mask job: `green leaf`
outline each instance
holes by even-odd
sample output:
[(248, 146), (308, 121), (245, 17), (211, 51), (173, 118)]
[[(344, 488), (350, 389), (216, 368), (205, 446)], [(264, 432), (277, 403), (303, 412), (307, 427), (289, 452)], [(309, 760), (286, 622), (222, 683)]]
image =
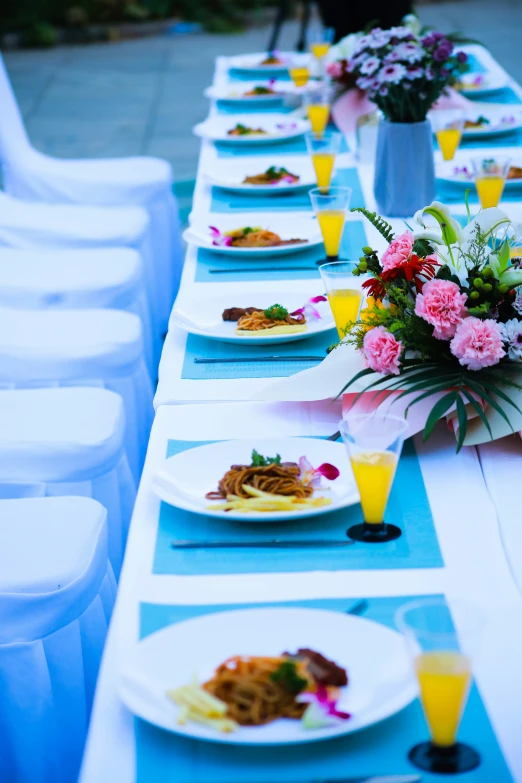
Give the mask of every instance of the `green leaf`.
[(492, 431), (488, 420), (481, 406), (470, 393), (466, 388), (461, 388), (461, 393), (465, 396), (468, 401), (474, 408), (486, 427), (490, 435), (491, 440), (494, 440)]
[(275, 457), (265, 457), (259, 453), (255, 449), (252, 451), (251, 460), (252, 460), (251, 465), (253, 467), (265, 467), (272, 464), (279, 465), (281, 462), (281, 457), (278, 453)]
[(371, 212), (367, 209), (363, 207), (357, 207), (350, 210), (352, 212), (358, 212), (362, 213), (383, 237), (390, 244), (394, 237), (393, 227), (386, 221), (382, 217), (378, 216), (375, 212)]
[(456, 408), (459, 427), (457, 442), (457, 453), (461, 450), (467, 431), (468, 422), (467, 419), (467, 413), (465, 405), (460, 395), (458, 395), (456, 399)]
[[(518, 412), (522, 414), (522, 410), (518, 406), (509, 396), (502, 391), (496, 383), (493, 383), (486, 379), (480, 377), (479, 384), (486, 389), (488, 389), (493, 393), (515, 408)], [(469, 386), (469, 381), (466, 381), (468, 384)]]
[(455, 391), (450, 391), (439, 400), (435, 404), (429, 414), (423, 432), (423, 440), (427, 441), (431, 435), (435, 426), (439, 420), (449, 409), (454, 403), (458, 393)]
[(484, 387), (477, 383), (472, 382), (467, 379), (467, 385), (474, 391), (499, 413), (506, 422), (514, 434), (514, 430), (509, 419), (507, 415), (500, 406), (486, 391)]

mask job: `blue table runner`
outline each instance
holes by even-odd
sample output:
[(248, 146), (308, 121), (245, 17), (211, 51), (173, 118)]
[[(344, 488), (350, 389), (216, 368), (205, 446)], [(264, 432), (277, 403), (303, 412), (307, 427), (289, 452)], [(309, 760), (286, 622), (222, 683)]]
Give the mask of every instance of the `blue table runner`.
[[(320, 275), (316, 262), (326, 260), (323, 244), (314, 247), (295, 253), (273, 256), (267, 256), (261, 259), (252, 260), (248, 257), (232, 258), (204, 249), (198, 248), (195, 278), (196, 282), (223, 282), (261, 280), (316, 279), (320, 285)], [(362, 220), (350, 220), (346, 222), (340, 251), (341, 258), (352, 260), (359, 258), (363, 246), (367, 244), (365, 227)], [(219, 269), (228, 271), (225, 273), (215, 273)], [(247, 269), (250, 271), (234, 271)]]
[[(344, 539), (348, 527), (363, 520), (359, 504), (311, 519), (269, 524), (235, 522), (225, 515), (220, 519), (193, 514), (161, 503), (153, 568), (153, 574), (169, 574), (188, 575), (350, 570), (359, 569), (436, 568), (444, 565), (415, 448), (411, 439), (405, 443), (388, 505), (386, 516), (387, 521), (398, 525), (405, 531), (399, 539), (379, 545), (356, 543), (345, 548), (328, 548), (288, 550), (254, 549), (208, 550), (174, 550), (171, 546), (173, 539), (204, 541), (209, 539), (254, 541), (258, 538), (312, 539), (325, 538)], [(166, 457), (209, 442), (170, 440)]]
[[(136, 749), (136, 783), (246, 783), (277, 783), (281, 781), (305, 783), (316, 780), (396, 774), (420, 774), (423, 783), (439, 783), (444, 777), (416, 770), (407, 759), (408, 752), (416, 743), (428, 740), (428, 733), (419, 701), (415, 701), (401, 712), (377, 725), (339, 739), (294, 746), (262, 748), (221, 745), (182, 738), (161, 730), (138, 719), (134, 721)], [(480, 752), (482, 763), (477, 770), (454, 778), (469, 783), (513, 783), (477, 687), (473, 684), (459, 732), (459, 739), (470, 744)], [(319, 599), (294, 602), (208, 606), (184, 606), (140, 604), (141, 638), (168, 625), (194, 617), (226, 610), (273, 606), (303, 607), (345, 612), (361, 599), (346, 598), (342, 599)], [(394, 613), (403, 603), (422, 596), (369, 598), (366, 618), (394, 628)]]
[[(296, 193), (286, 193), (280, 190), (271, 195), (262, 195), (249, 192), (247, 193), (233, 192), (214, 186), (212, 190), (211, 211), (218, 213), (226, 213), (256, 211), (287, 211), (311, 210), (311, 204), (309, 194), (309, 189), (300, 191)], [(364, 207), (365, 203), (358, 172), (355, 167), (337, 169), (331, 183), (334, 186), (348, 187), (352, 189), (351, 207)]]

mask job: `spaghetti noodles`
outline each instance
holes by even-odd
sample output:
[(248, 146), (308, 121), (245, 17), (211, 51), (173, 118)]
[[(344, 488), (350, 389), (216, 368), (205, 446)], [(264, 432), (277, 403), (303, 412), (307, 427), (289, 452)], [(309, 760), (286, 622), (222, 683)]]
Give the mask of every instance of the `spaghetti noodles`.
[(293, 679), (300, 684), (297, 691), (288, 687), (288, 679), (278, 677), (281, 667), (289, 663), (286, 657), (269, 657), (255, 656), (251, 657), (235, 656), (228, 659), (217, 668), (212, 678), (203, 686), (205, 690), (228, 705), (227, 716), (241, 725), (252, 726), (263, 725), (281, 717), (300, 719), (308, 705), (297, 702), (296, 696), (312, 683), (307, 674), (305, 664), (296, 663), (297, 677)]
[(304, 316), (299, 319), (295, 318), (288, 314), (283, 318), (270, 318), (266, 316), (265, 311), (256, 311), (246, 314), (240, 317), (237, 323), (237, 329), (244, 331), (256, 331), (272, 329), (276, 327), (304, 326), (306, 322)]
[(232, 465), (219, 482), (217, 491), (207, 493), (206, 498), (212, 500), (225, 499), (229, 496), (235, 496), (241, 498), (250, 498), (251, 496), (244, 486), (250, 486), (262, 491), (281, 496), (291, 496), (299, 498), (309, 498), (313, 493), (313, 487), (302, 482), (300, 476), (301, 472), (299, 466), (295, 463), (282, 463), (278, 464), (271, 464), (259, 467), (242, 465)]

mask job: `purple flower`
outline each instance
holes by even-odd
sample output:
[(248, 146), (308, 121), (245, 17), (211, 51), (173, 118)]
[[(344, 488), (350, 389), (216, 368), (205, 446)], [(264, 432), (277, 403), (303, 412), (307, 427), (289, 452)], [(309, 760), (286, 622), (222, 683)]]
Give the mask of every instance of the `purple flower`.
[(327, 480), (332, 481), (338, 478), (341, 472), (333, 465), (329, 463), (323, 463), (315, 470), (305, 455), (299, 458), (300, 478), (302, 483), (315, 487), (319, 487), (321, 484), (321, 477), (325, 477)]
[(377, 85), (376, 79), (372, 76), (367, 77), (361, 77), (356, 81), (356, 85), (359, 89), (364, 90), (372, 90), (376, 89)]
[(428, 81), (432, 81), (433, 80), (435, 76), (434, 72), (431, 68), (427, 68), (425, 72), (425, 77)]
[(453, 44), (447, 39), (443, 39), (433, 53), (433, 57), (436, 62), (443, 62), (447, 60), (450, 56), (453, 50)]
[(413, 80), (424, 77), (425, 73), (424, 69), (418, 66), (411, 67), (407, 67), (406, 78), (410, 80)]
[(299, 702), (317, 705), (326, 716), (332, 716), (345, 721), (351, 717), (350, 713), (345, 712), (337, 709), (337, 700), (330, 697), (326, 686), (319, 684), (315, 693), (307, 692), (299, 695)]
[(322, 317), (320, 313), (314, 306), (316, 304), (320, 302), (326, 302), (327, 298), (322, 295), (312, 297), (306, 302), (304, 306), (289, 314), (293, 317), (296, 317), (300, 319), (301, 316), (318, 320), (321, 320)]
[(381, 85), (378, 91), (378, 92), (381, 97), (386, 97), (388, 94), (388, 88), (385, 84)]
[(399, 55), (399, 59), (412, 63), (418, 62), (424, 58), (425, 53), (416, 43), (410, 42), (405, 42), (397, 47), (396, 51)]
[(468, 59), (468, 55), (464, 52), (463, 51), (459, 51), (456, 55), (457, 62), (461, 63), (465, 63)]
[(380, 66), (380, 62), (379, 58), (370, 56), (361, 64), (360, 69), (361, 73), (365, 75), (370, 75), (374, 73)]
[(209, 225), (209, 229), (213, 240), (212, 244), (215, 246), (232, 246), (232, 237), (223, 235), (218, 228)]
[(401, 26), (393, 27), (388, 30), (389, 34), (393, 37), (400, 39), (407, 39), (412, 37), (412, 32), (409, 27)]
[(450, 71), (447, 68), (443, 67), (440, 70), (440, 76), (443, 78), (445, 78), (450, 75)]
[(517, 312), (522, 316), (522, 289), (519, 288), (518, 292), (512, 306), (515, 310)]
[(421, 42), (424, 46), (429, 47), (435, 46), (440, 40), (444, 39), (445, 36), (441, 33), (437, 32), (433, 32), (421, 39)]
[(510, 359), (517, 361), (522, 361), (522, 322), (515, 318), (500, 325), (503, 341), (508, 345), (508, 355)]
[(404, 77), (406, 73), (406, 69), (403, 65), (396, 63), (398, 64), (390, 64), (383, 67), (378, 74), (378, 78), (380, 82), (388, 82), (398, 84)]

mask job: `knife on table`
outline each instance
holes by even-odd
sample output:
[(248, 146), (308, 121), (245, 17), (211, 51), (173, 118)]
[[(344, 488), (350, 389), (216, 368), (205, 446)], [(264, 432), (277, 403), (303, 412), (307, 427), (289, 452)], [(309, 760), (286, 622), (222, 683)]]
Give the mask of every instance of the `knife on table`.
[(220, 358), (194, 357), (194, 363), (201, 364), (234, 363), (267, 362), (275, 362), (280, 361), (287, 362), (298, 361), (311, 362), (313, 361), (322, 362), (325, 356), (256, 356), (252, 357), (224, 357)]
[(297, 266), (293, 267), (262, 267), (254, 268), (250, 267), (246, 268), (228, 268), (224, 269), (220, 268), (212, 268), (207, 271), (211, 274), (242, 273), (272, 272), (291, 271), (313, 271), (317, 272), (318, 270), (316, 266)]
[(174, 539), (171, 544), (172, 549), (203, 549), (207, 548), (211, 549), (228, 548), (309, 548), (332, 547), (345, 547), (353, 545), (355, 541), (347, 538), (346, 540), (340, 539), (308, 539), (284, 540), (278, 539), (243, 541), (221, 541), (217, 540), (213, 541), (197, 541)]

